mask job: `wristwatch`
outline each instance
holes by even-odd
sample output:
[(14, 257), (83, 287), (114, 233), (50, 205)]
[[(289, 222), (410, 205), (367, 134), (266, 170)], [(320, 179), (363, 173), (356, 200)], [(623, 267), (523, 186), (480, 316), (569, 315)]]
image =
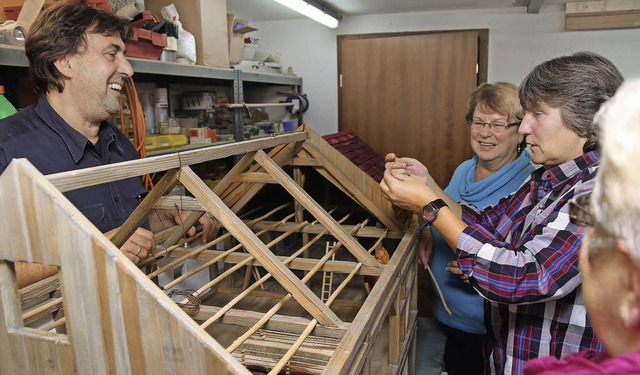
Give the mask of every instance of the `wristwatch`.
[(444, 207), (448, 206), (443, 199), (437, 199), (430, 202), (423, 207), (422, 212), (423, 219), (426, 221), (423, 227), (430, 227), (437, 218), (439, 210)]

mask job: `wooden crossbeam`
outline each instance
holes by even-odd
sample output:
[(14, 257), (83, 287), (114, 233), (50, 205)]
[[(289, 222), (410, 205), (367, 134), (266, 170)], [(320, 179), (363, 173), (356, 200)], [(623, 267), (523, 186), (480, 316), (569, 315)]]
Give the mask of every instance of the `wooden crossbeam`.
[(308, 137), (306, 132), (296, 132), (283, 135), (221, 145), (216, 145), (206, 148), (181, 152), (102, 166), (52, 174), (45, 176), (56, 188), (62, 192), (78, 189), (84, 187), (93, 186), (122, 179), (160, 172), (167, 170), (200, 163), (212, 160), (222, 159), (231, 156), (243, 154), (265, 148), (269, 148), (292, 142), (303, 141)]
[(327, 170), (336, 180), (340, 184), (337, 186), (344, 186), (344, 190), (350, 191), (356, 202), (368, 210), (386, 226), (393, 231), (401, 231), (400, 227), (395, 220), (389, 217), (366, 195), (357, 187), (353, 183), (350, 178), (345, 175), (326, 158), (319, 149), (309, 142), (305, 142), (303, 146), (311, 155), (319, 160), (323, 164), (323, 168)]
[[(224, 203), (189, 167), (183, 167), (179, 176), (180, 181), (222, 224), (263, 266), (310, 314), (322, 324), (330, 326), (337, 326), (343, 323), (306, 285), (304, 285), (264, 244)], [(265, 154), (259, 150), (258, 154)]]
[(301, 204), (337, 239), (361, 262), (365, 265), (374, 267), (379, 265), (371, 255), (341, 227), (339, 223), (334, 219), (318, 204), (313, 199), (310, 195), (294, 182), (292, 178), (287, 174), (271, 159), (262, 151), (257, 151), (255, 157), (256, 161), (270, 174)]
[[(329, 260), (324, 264), (320, 270), (324, 271), (342, 273), (348, 273), (354, 266), (355, 262), (336, 260)], [(317, 263), (317, 259), (311, 258), (298, 258), (293, 260), (288, 264), (288, 268), (298, 270), (303, 270), (307, 271), (313, 268)], [(252, 255), (245, 253), (236, 252), (226, 256), (223, 262), (233, 264), (243, 262), (246, 258)], [(224, 251), (216, 250), (208, 250), (198, 254), (197, 259), (205, 261), (218, 257)], [(367, 267), (360, 267), (358, 274), (372, 276), (380, 276), (382, 272), (381, 268)], [(172, 256), (181, 257), (193, 251), (193, 250), (178, 249), (172, 251)], [(278, 256), (279, 261), (283, 261), (288, 257), (282, 256)], [(261, 266), (257, 260), (253, 266)]]
[(175, 186), (178, 180), (177, 179), (178, 169), (173, 169), (166, 172), (162, 178), (145, 198), (132, 213), (121, 227), (112, 238), (111, 240), (119, 249), (126, 241), (137, 229), (141, 224), (146, 219), (156, 203), (164, 194)]

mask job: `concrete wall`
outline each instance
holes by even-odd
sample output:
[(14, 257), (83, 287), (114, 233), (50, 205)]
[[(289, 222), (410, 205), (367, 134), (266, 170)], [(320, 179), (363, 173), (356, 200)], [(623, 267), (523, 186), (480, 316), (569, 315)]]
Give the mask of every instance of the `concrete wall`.
[(310, 109), (305, 115), (305, 121), (321, 134), (335, 133), (338, 129), (337, 74), (337, 36), (342, 35), (393, 32), (469, 29), (489, 29), (489, 61), (488, 78), (490, 82), (501, 80), (518, 84), (531, 69), (539, 63), (554, 57), (584, 50), (600, 53), (614, 62), (626, 78), (640, 77), (640, 29), (569, 32), (564, 31), (564, 8), (559, 6), (543, 6), (539, 14), (527, 14), (525, 8), (429, 12), (345, 17), (337, 29), (329, 29), (313, 21), (304, 19), (251, 23), (260, 30), (253, 35), (260, 38), (261, 48), (281, 53), (283, 67), (291, 66), (296, 74), (303, 78), (304, 92), (309, 95)]

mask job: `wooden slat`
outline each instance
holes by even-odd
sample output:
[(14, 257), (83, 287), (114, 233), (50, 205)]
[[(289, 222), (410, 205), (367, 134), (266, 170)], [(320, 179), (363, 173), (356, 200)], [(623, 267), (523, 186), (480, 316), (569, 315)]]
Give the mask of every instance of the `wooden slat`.
[(320, 161), (312, 157), (298, 156), (294, 158), (293, 158), (290, 164), (290, 165), (295, 166), (321, 167), (324, 165), (320, 162)]
[(111, 240), (119, 249), (127, 240), (140, 226), (142, 222), (146, 219), (156, 203), (164, 194), (175, 186), (177, 179), (178, 169), (173, 169), (166, 172), (162, 178), (126, 220), (126, 221), (111, 239)]
[[(184, 166), (180, 174), (180, 180), (187, 188), (223, 225), (263, 266), (285, 289), (289, 291), (300, 304), (315, 318), (324, 325), (335, 326), (341, 324), (340, 319), (305, 285), (287, 268), (277, 258), (243, 222), (233, 214), (229, 208), (204, 184), (190, 168)], [(259, 151), (259, 154), (265, 152)]]
[[(356, 263), (347, 261), (337, 260), (329, 260), (322, 266), (321, 271), (326, 272), (348, 273), (353, 268)], [(311, 258), (296, 258), (286, 266), (291, 269), (308, 271), (314, 267), (317, 263), (317, 259)], [(247, 258), (253, 255), (246, 253), (235, 252), (225, 256), (224, 263), (236, 264), (242, 262)], [(208, 250), (199, 254), (196, 258), (197, 259), (206, 261), (220, 256), (225, 251), (215, 250)], [(378, 267), (371, 267), (363, 266), (358, 273), (359, 275), (376, 276), (380, 276), (383, 270)], [(179, 257), (189, 254), (191, 251), (178, 248), (172, 251), (172, 256)], [(284, 256), (276, 256), (280, 261), (284, 261), (288, 257)], [(253, 265), (256, 266), (261, 266), (260, 262), (256, 260)]]
[(569, 31), (619, 29), (636, 28), (640, 28), (640, 10), (634, 10), (632, 11), (618, 11), (598, 13), (574, 13), (565, 15), (565, 30)]
[(340, 185), (344, 186), (344, 189), (352, 193), (355, 201), (370, 212), (387, 227), (393, 231), (401, 231), (401, 228), (397, 222), (391, 217), (387, 216), (385, 212), (371, 200), (368, 196), (352, 183), (348, 176), (344, 175), (340, 170), (327, 160), (327, 159), (312, 143), (306, 142), (304, 147), (311, 155), (320, 160), (326, 170), (339, 181)]
[[(255, 184), (240, 184), (236, 186), (234, 191), (235, 197), (230, 200), (230, 196), (222, 195), (221, 196), (226, 204), (231, 207), (233, 212), (238, 212), (261, 190), (264, 185), (257, 183)], [(295, 154), (298, 148), (297, 143), (291, 143), (291, 144), (280, 146), (268, 152), (270, 158), (280, 165), (285, 165)], [(258, 163), (246, 171), (250, 172), (254, 172), (262, 170), (262, 168)]]
[[(360, 238), (377, 238), (386, 231), (386, 229), (370, 226), (361, 227), (353, 236)], [(319, 225), (308, 225), (303, 227), (300, 232), (310, 234), (316, 234), (321, 232), (325, 229)], [(250, 228), (255, 229), (263, 229), (271, 225), (273, 221), (266, 220), (250, 225)], [(404, 236), (402, 232), (388, 232), (386, 237), (390, 239), (400, 239)], [(283, 223), (283, 224), (274, 229), (274, 231), (287, 231), (290, 226), (295, 225), (291, 223)], [(342, 226), (346, 232), (350, 232), (354, 227), (354, 225), (349, 225), (343, 224)]]
[(590, 1), (570, 2), (566, 3), (565, 9), (565, 13), (569, 14), (576, 13), (597, 13), (608, 12), (625, 11), (640, 10), (640, 2), (637, 0), (600, 0), (596, 1)]
[(45, 176), (59, 191), (64, 192), (81, 188), (143, 175), (200, 163), (207, 161), (220, 159), (249, 152), (272, 147), (287, 143), (305, 140), (307, 137), (307, 133), (296, 132), (283, 135), (222, 145), (216, 145), (206, 148), (159, 156), (119, 163), (111, 164), (103, 166), (53, 174)]
[(253, 172), (245, 172), (236, 177), (235, 181), (238, 182), (249, 183), (253, 183), (272, 184), (276, 182), (271, 176), (265, 173)]
[[(291, 333), (301, 333), (309, 322), (309, 319), (301, 317), (275, 314), (264, 326), (265, 329)], [(247, 310), (229, 309), (221, 319), (220, 323), (245, 327), (251, 327), (262, 317), (262, 313)], [(347, 330), (348, 324), (339, 327), (331, 327), (322, 325), (318, 326), (312, 331), (312, 335), (333, 338), (342, 338)], [(199, 321), (203, 321), (216, 314), (220, 308), (215, 306), (201, 305), (200, 312), (193, 318)]]
[(301, 204), (337, 239), (361, 262), (365, 265), (375, 267), (379, 266), (373, 257), (351, 236), (319, 205), (313, 199), (310, 195), (294, 182), (292, 178), (288, 175), (262, 151), (258, 151), (255, 157), (258, 162)]
[[(382, 321), (386, 318), (397, 291), (393, 288), (393, 284), (406, 275), (408, 265), (413, 263), (414, 259), (416, 236), (417, 225), (413, 224), (407, 231), (404, 237), (386, 267), (386, 272), (379, 278), (366, 301), (354, 319), (349, 330), (336, 351), (336, 355), (328, 362), (325, 372), (333, 374), (346, 374), (352, 366), (362, 366), (354, 361), (358, 353), (357, 348), (361, 347), (366, 337), (375, 337), (382, 326)], [(366, 359), (368, 352), (362, 358)]]

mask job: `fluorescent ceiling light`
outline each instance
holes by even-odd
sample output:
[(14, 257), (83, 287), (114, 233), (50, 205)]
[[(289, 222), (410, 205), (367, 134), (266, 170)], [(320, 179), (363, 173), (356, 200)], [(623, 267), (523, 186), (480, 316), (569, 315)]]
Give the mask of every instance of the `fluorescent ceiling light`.
[(318, 7), (313, 5), (309, 2), (302, 0), (273, 0), (279, 3), (310, 18), (328, 27), (333, 28), (337, 28), (339, 21), (335, 16), (331, 15)]

